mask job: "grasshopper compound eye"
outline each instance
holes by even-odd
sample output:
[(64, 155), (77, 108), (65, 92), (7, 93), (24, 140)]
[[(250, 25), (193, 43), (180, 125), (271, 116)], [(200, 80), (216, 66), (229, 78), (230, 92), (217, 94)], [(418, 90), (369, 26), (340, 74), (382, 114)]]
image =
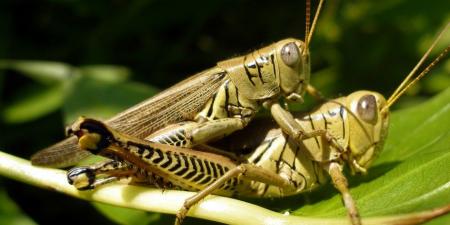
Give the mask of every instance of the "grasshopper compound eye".
[(299, 61), (300, 55), (300, 51), (297, 46), (294, 42), (290, 42), (283, 46), (281, 50), (281, 57), (284, 63), (289, 66), (292, 67)]
[(377, 112), (377, 107), (376, 98), (372, 95), (365, 95), (358, 101), (357, 110), (358, 115), (365, 121), (368, 122), (372, 122), (376, 120)]

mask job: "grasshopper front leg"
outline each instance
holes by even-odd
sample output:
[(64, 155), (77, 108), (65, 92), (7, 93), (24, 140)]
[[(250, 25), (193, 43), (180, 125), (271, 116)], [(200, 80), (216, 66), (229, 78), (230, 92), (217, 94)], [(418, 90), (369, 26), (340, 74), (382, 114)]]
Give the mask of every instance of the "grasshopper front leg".
[(335, 162), (331, 162), (333, 163), (328, 164), (325, 169), (330, 175), (332, 179), (332, 181), (336, 189), (340, 192), (341, 192), (343, 203), (344, 201), (344, 206), (346, 207), (348, 214), (353, 225), (361, 225), (361, 219), (358, 211), (356, 207), (356, 204), (348, 189), (348, 184), (347, 180), (345, 176), (342, 172), (342, 166)]
[(274, 103), (270, 105), (270, 110), (273, 117), (282, 130), (291, 137), (300, 142), (302, 140), (310, 137), (317, 136), (316, 132), (315, 131), (305, 132), (304, 128), (298, 123), (295, 120), (293, 116), (290, 112), (286, 110), (278, 103)]
[(279, 103), (275, 103), (270, 106), (270, 109), (273, 117), (282, 130), (283, 131), (299, 143), (306, 139), (319, 136), (323, 137), (334, 147), (340, 152), (344, 152), (345, 150), (337, 141), (332, 135), (330, 135), (328, 131), (323, 129), (318, 129), (309, 131), (305, 131), (303, 127), (296, 121), (290, 112), (282, 108)]
[[(324, 137), (326, 141), (339, 152), (337, 155), (331, 156), (331, 158), (337, 158), (342, 153), (346, 151), (329, 132), (328, 130), (322, 129), (318, 129), (305, 131), (300, 123), (296, 122), (292, 114), (285, 110), (277, 103), (271, 105), (271, 111), (274, 118), (280, 126), (282, 130), (299, 143), (306, 139), (318, 136)], [(342, 195), (343, 201), (351, 221), (353, 225), (361, 225), (361, 220), (355, 202), (349, 192), (347, 179), (342, 172), (342, 166), (336, 162), (332, 162), (330, 163), (326, 163), (325, 169), (331, 177), (335, 187)]]

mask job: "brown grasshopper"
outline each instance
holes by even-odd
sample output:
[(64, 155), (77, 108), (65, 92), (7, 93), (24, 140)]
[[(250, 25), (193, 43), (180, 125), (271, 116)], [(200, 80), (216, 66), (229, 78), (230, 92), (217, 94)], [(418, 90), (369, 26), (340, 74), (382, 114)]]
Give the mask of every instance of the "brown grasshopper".
[[(325, 182), (328, 173), (334, 185), (341, 192), (345, 207), (353, 224), (362, 224), (354, 201), (348, 190), (347, 179), (341, 171), (346, 163), (353, 172), (365, 173), (382, 149), (387, 134), (389, 122), (389, 109), (406, 90), (423, 76), (450, 51), (450, 45), (421, 73), (412, 81), (412, 77), (444, 32), (442, 32), (418, 64), (387, 101), (380, 93), (369, 91), (357, 91), (347, 96), (328, 101), (312, 112), (296, 115), (295, 122), (309, 133), (315, 133), (314, 137), (305, 137), (299, 142), (281, 129), (265, 128), (255, 124), (239, 132), (251, 133), (263, 138), (261, 143), (249, 143), (249, 139), (238, 139), (230, 136), (230, 143), (234, 143), (234, 147), (221, 146), (223, 150), (243, 152), (242, 148), (251, 148), (250, 153), (241, 157), (231, 158), (223, 155), (207, 152), (192, 150), (154, 142), (165, 138), (152, 135), (147, 141), (121, 133), (97, 120), (81, 118), (68, 131), (78, 137), (80, 147), (93, 153), (107, 157), (112, 160), (87, 167), (76, 167), (68, 172), (68, 181), (81, 190), (94, 188), (99, 185), (131, 176), (134, 182), (155, 185), (159, 187), (198, 191), (198, 193), (186, 200), (182, 208), (177, 215), (176, 223), (180, 224), (191, 206), (211, 193), (228, 196), (236, 195), (255, 197), (279, 197), (292, 195), (312, 189)], [(196, 125), (187, 122), (182, 126)], [(243, 135), (235, 133), (238, 137)]]
[[(311, 30), (309, 32), (309, 0), (307, 0), (307, 19), (305, 42), (291, 38), (285, 39), (242, 56), (219, 62), (215, 67), (203, 71), (177, 84), (157, 95), (129, 109), (106, 121), (107, 125), (119, 131), (135, 137), (143, 139), (156, 132), (160, 137), (163, 132), (166, 142), (176, 141), (175, 145), (189, 148), (219, 139), (247, 126), (261, 106), (269, 109), (284, 131), (299, 140), (310, 135), (295, 123), (291, 114), (279, 105), (278, 100), (282, 97), (289, 101), (302, 102), (305, 91), (317, 96), (317, 91), (309, 85), (310, 71), (310, 60), (309, 45), (314, 27), (318, 17), (323, 0), (321, 0), (319, 8), (316, 13)], [(34, 165), (57, 167), (63, 167), (72, 165), (89, 154), (85, 151), (79, 151), (74, 137), (71, 137), (33, 155), (31, 160)], [(195, 121), (187, 126), (182, 125), (187, 121)]]

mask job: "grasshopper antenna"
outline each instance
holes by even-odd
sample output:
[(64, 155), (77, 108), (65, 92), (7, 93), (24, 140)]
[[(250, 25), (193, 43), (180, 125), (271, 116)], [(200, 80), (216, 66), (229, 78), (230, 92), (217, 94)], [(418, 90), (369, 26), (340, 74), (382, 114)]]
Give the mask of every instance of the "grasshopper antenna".
[(319, 15), (323, 5), (324, 0), (320, 0), (319, 4), (314, 17), (312, 25), (310, 31), (309, 28), (309, 13), (310, 15), (309, 8), (309, 0), (307, 2), (307, 17), (306, 22), (307, 20), (307, 26), (306, 24), (307, 29), (305, 35), (305, 40), (307, 48), (308, 46), (308, 45), (311, 41), (312, 35), (314, 32), (318, 19)]
[(414, 75), (418, 69), (423, 63), (437, 43), (442, 37), (450, 25), (448, 22), (445, 27), (439, 34), (433, 43), (422, 57), (418, 63), (394, 92), (389, 98), (386, 105), (382, 110), (383, 111), (387, 110), (392, 104), (396, 102), (399, 98), (405, 91), (419, 80), (428, 73), (433, 66), (434, 66), (447, 55), (450, 50), (450, 45), (445, 48), (443, 52), (436, 57), (418, 76), (412, 80), (411, 80)]
[(306, 9), (305, 16), (305, 44), (307, 50), (308, 48), (309, 43), (308, 36), (309, 38), (310, 24), (310, 0), (306, 0), (306, 4), (305, 11)]

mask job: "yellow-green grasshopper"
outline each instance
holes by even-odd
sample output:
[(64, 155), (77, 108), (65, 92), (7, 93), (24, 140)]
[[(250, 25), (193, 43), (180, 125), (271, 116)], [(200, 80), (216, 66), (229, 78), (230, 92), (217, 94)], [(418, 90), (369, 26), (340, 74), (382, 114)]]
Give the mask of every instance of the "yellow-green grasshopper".
[[(305, 91), (315, 94), (314, 88), (309, 86), (310, 70), (310, 60), (309, 45), (313, 29), (321, 7), (318, 8), (310, 33), (309, 28), (309, 0), (308, 0), (306, 33), (305, 42), (291, 38), (285, 39), (242, 56), (219, 62), (215, 67), (203, 71), (179, 83), (157, 95), (119, 114), (106, 122), (111, 127), (132, 136), (142, 139), (164, 128), (165, 134), (181, 140), (177, 144), (184, 147), (191, 147), (219, 139), (245, 127), (252, 119), (261, 106), (268, 108), (280, 124), (284, 131), (300, 139), (304, 136), (308, 136), (301, 127), (296, 126), (293, 116), (278, 103), (279, 98), (283, 97), (289, 101), (301, 102)], [(63, 167), (72, 165), (88, 154), (77, 149), (76, 139), (72, 137), (67, 139), (37, 153), (31, 159), (33, 164), (54, 167)], [(184, 121), (196, 121), (194, 126), (183, 127)], [(179, 128), (176, 130), (172, 129), (171, 124)]]
[(296, 194), (316, 187), (325, 182), (327, 174), (331, 176), (334, 185), (342, 194), (343, 200), (353, 224), (360, 224), (360, 218), (355, 204), (348, 190), (346, 178), (341, 171), (346, 162), (352, 171), (364, 173), (380, 152), (387, 134), (389, 119), (389, 108), (411, 85), (427, 73), (429, 69), (448, 53), (450, 46), (415, 79), (411, 82), (411, 77), (436, 43), (437, 39), (430, 49), (411, 73), (387, 101), (381, 94), (369, 91), (359, 91), (344, 97), (329, 101), (310, 113), (296, 116), (296, 122), (304, 127), (306, 131), (317, 134), (317, 136), (303, 139), (300, 143), (283, 133), (281, 129), (265, 129), (255, 123), (241, 132), (254, 134), (263, 137), (262, 143), (250, 144), (248, 139), (232, 140), (239, 152), (245, 147), (252, 149), (250, 153), (238, 159), (230, 158), (223, 155), (181, 148), (153, 142), (144, 141), (118, 132), (99, 121), (82, 118), (73, 125), (69, 131), (78, 137), (81, 148), (110, 158), (113, 160), (92, 166), (74, 168), (68, 172), (68, 180), (79, 189), (90, 189), (102, 184), (130, 176), (137, 182), (149, 183), (160, 187), (177, 188), (200, 192), (187, 200), (177, 216), (177, 223), (181, 222), (191, 206), (206, 196), (212, 193), (229, 196), (236, 195), (258, 197), (278, 197)]

